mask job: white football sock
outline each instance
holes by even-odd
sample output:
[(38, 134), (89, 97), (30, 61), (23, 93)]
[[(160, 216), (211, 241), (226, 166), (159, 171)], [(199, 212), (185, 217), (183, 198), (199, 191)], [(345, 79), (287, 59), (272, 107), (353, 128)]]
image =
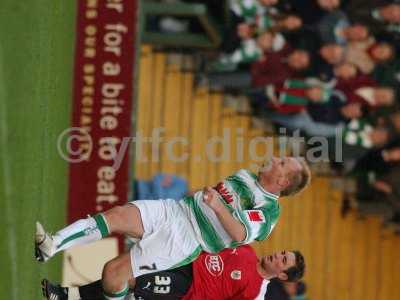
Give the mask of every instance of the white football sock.
[(86, 244), (96, 241), (100, 240), (105, 237), (109, 235), (109, 231), (108, 226), (104, 217), (101, 213), (93, 217), (89, 217), (86, 219), (81, 219), (59, 231), (54, 235), (52, 236), (55, 243), (55, 253), (70, 248), (74, 246)]
[(126, 287), (122, 290), (118, 292), (112, 293), (108, 293), (104, 292), (104, 298), (108, 300), (124, 300), (129, 291), (129, 288), (127, 284)]
[(79, 288), (77, 287), (69, 287), (68, 290), (68, 300), (80, 300), (81, 298), (79, 291)]

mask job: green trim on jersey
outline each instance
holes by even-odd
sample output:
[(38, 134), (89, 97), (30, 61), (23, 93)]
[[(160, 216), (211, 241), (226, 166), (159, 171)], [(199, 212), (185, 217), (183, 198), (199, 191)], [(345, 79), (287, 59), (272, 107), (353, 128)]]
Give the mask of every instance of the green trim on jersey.
[(249, 209), (253, 208), (255, 204), (253, 195), (249, 187), (244, 183), (242, 179), (236, 176), (231, 176), (226, 179), (230, 184), (235, 192), (240, 196), (240, 200), (242, 208), (243, 209)]
[(204, 241), (211, 252), (218, 252), (225, 248), (225, 246), (217, 232), (202, 211), (201, 208), (196, 205), (194, 197), (190, 196), (191, 197), (184, 197), (184, 201), (189, 207), (194, 214), (198, 225), (201, 230), (201, 236)]
[(279, 198), (279, 196), (266, 191), (258, 181), (257, 179), (255, 182), (255, 183), (257, 186), (266, 196), (268, 198), (271, 200), (276, 200), (276, 202)]
[(204, 250), (208, 252), (218, 252), (225, 248), (234, 248), (240, 245), (250, 243), (256, 240), (264, 240), (271, 232), (277, 222), (280, 212), (280, 208), (278, 200), (278, 196), (268, 192), (258, 183), (256, 175), (251, 173), (246, 170), (241, 170), (216, 185), (215, 189), (219, 193), (220, 199), (229, 210), (234, 218), (241, 222), (245, 227), (246, 233), (246, 237), (244, 241), (238, 242), (232, 240), (218, 219), (202, 200), (203, 194), (201, 191), (190, 197), (184, 197), (184, 203), (191, 212), (190, 217), (192, 222), (197, 224), (198, 228), (197, 237)]
[(258, 176), (254, 173), (247, 171), (248, 174), (253, 180), (258, 181)]
[(203, 250), (201, 246), (198, 246), (194, 251), (193, 253), (183, 260), (170, 268), (168, 269), (173, 269), (178, 268), (185, 265), (192, 263), (193, 261), (197, 259), (197, 258), (201, 253)]
[(246, 6), (242, 0), (239, 4), (241, 12), (241, 16), (248, 19), (249, 18), (254, 19), (257, 14), (258, 11), (256, 3), (250, 6)]
[(94, 216), (93, 217), (101, 234), (103, 239), (109, 235), (109, 230), (103, 214), (98, 214)]

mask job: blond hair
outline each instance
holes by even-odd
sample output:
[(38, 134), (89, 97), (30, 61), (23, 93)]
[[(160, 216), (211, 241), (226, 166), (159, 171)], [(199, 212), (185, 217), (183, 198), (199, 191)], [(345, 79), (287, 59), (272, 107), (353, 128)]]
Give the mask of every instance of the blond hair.
[(302, 168), (300, 171), (294, 172), (291, 174), (289, 174), (289, 185), (279, 194), (282, 196), (292, 196), (301, 192), (308, 186), (311, 180), (311, 172), (309, 167), (307, 163), (304, 159), (300, 158), (296, 158), (300, 164), (301, 164)]

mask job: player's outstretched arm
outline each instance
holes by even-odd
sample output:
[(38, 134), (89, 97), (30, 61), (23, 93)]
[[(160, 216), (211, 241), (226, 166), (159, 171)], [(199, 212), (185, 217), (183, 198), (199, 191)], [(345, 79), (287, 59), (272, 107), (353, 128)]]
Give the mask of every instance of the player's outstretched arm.
[(203, 200), (215, 213), (224, 228), (234, 241), (239, 242), (245, 240), (246, 236), (246, 231), (245, 227), (241, 222), (234, 218), (230, 212), (220, 200), (217, 192), (213, 188), (207, 187), (203, 190)]

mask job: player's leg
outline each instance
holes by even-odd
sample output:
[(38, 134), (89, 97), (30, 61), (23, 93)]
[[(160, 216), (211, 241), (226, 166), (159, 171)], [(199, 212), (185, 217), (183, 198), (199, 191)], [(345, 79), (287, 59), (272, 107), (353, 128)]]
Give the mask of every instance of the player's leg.
[[(184, 238), (180, 238), (172, 232), (161, 230), (148, 237), (146, 237), (131, 248), (130, 252), (117, 257), (106, 264), (103, 270), (102, 281), (105, 300), (122, 300), (128, 294), (128, 282), (130, 287), (135, 286), (135, 297), (154, 300), (159, 299), (162, 294), (161, 299), (178, 299), (177, 295), (183, 296), (190, 287), (192, 279), (192, 271), (190, 263), (198, 256), (201, 249), (196, 242), (191, 242), (187, 243)], [(177, 269), (173, 271), (162, 271), (157, 274), (156, 272), (160, 270), (167, 270), (173, 268)]]
[(41, 283), (42, 291), (42, 293), (45, 298), (49, 300), (64, 300), (79, 299), (81, 298), (73, 297), (74, 290), (73, 292), (72, 289), (62, 287), (58, 284), (51, 283), (48, 279), (43, 279)]
[[(131, 291), (133, 291), (136, 299), (155, 300), (159, 299), (166, 300), (179, 299), (183, 298), (190, 288), (193, 276), (192, 267), (192, 263), (184, 266), (171, 270), (143, 275), (129, 282), (129, 287)], [(100, 280), (78, 287), (63, 287), (58, 284), (52, 283), (45, 278), (42, 282), (42, 286), (43, 296), (49, 300), (96, 300), (103, 299), (103, 294), (102, 281)]]
[(192, 264), (189, 264), (175, 269), (143, 275), (136, 278), (136, 283), (133, 291), (136, 299), (155, 300), (172, 300), (182, 299), (190, 289), (193, 277)]
[(35, 242), (36, 246), (35, 251), (36, 258), (40, 261), (46, 261), (56, 253), (74, 246), (90, 243), (101, 239), (113, 233), (127, 234), (135, 238), (141, 238), (143, 234), (143, 225), (139, 209), (134, 205), (128, 204), (124, 206), (118, 206), (100, 214), (85, 219), (81, 219), (62, 229), (52, 236), (45, 232), (41, 224), (37, 223)]
[(108, 262), (103, 268), (102, 279), (103, 290), (104, 298), (108, 300), (123, 300), (129, 291), (129, 281), (131, 284), (134, 279), (131, 262), (131, 256), (129, 252), (121, 255)]
[[(44, 297), (49, 300), (98, 300), (103, 299), (103, 294), (102, 281), (100, 280), (95, 281), (88, 284), (76, 287), (63, 287), (59, 284), (53, 283), (46, 279), (42, 279), (42, 292)], [(136, 286), (135, 285), (134, 281), (128, 283), (131, 290)]]

